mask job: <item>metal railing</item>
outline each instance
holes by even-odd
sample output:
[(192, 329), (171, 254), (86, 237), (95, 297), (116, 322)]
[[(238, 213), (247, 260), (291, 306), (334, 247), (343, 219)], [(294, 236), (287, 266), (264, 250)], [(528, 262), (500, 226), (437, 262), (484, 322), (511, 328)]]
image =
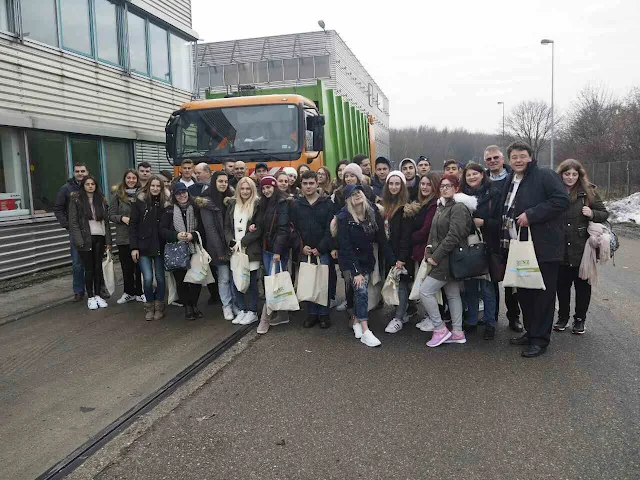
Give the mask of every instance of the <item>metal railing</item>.
[(640, 191), (640, 160), (638, 161), (627, 161), (592, 163), (583, 163), (584, 166), (589, 176), (590, 181), (598, 187), (598, 192), (603, 199), (608, 200), (623, 198), (636, 192)]

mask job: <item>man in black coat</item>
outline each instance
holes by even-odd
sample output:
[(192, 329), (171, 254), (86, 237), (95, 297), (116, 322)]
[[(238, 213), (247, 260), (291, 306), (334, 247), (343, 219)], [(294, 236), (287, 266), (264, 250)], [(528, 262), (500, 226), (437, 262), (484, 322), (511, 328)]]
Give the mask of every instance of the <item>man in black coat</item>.
[(508, 186), (503, 193), (503, 246), (508, 250), (510, 240), (517, 238), (519, 227), (526, 227), (526, 235), (531, 234), (537, 260), (547, 290), (518, 288), (518, 299), (523, 315), (525, 332), (522, 336), (511, 339), (511, 344), (527, 346), (522, 352), (523, 357), (537, 357), (545, 352), (550, 340), (555, 310), (555, 301), (559, 267), (564, 255), (564, 231), (560, 215), (569, 207), (569, 198), (560, 178), (554, 171), (546, 168), (540, 168), (532, 157), (532, 148), (524, 142), (515, 141), (508, 148), (508, 155), (513, 172), (509, 176), (506, 182)]
[[(71, 193), (79, 191), (81, 182), (89, 173), (85, 163), (78, 162), (74, 164), (74, 176), (67, 181), (58, 191), (54, 205), (54, 212), (57, 220), (64, 229), (69, 230), (68, 210), (70, 197)], [(74, 296), (73, 302), (80, 302), (84, 297), (84, 268), (79, 254), (71, 240), (70, 243), (70, 249), (72, 261), (72, 281)]]

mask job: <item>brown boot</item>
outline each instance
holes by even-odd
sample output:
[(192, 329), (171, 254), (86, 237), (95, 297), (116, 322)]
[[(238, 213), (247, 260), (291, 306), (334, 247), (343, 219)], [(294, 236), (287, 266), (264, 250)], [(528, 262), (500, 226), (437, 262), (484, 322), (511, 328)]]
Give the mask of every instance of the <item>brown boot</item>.
[(145, 316), (145, 320), (148, 321), (152, 321), (154, 318), (155, 309), (154, 306), (154, 302), (145, 302), (144, 304)]
[(164, 316), (164, 310), (165, 306), (164, 301), (160, 301), (156, 300), (154, 301), (155, 311), (153, 319), (155, 320), (159, 320), (163, 318)]

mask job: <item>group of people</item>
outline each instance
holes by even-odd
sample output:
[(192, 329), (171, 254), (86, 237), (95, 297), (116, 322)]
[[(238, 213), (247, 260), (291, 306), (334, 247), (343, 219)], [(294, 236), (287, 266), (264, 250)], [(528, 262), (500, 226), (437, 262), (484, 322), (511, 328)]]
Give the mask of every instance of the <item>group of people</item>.
[[(289, 322), (288, 312), (258, 312), (258, 285), (263, 276), (289, 269), (294, 278), (300, 261), (330, 266), (327, 304), (307, 303), (303, 327), (331, 327), (330, 301), (335, 298), (339, 269), (345, 284), (345, 305), (355, 337), (371, 348), (382, 343), (370, 329), (371, 289), (390, 273), (396, 277), (398, 301), (384, 331), (389, 334), (398, 333), (417, 310), (408, 296), (423, 261), (428, 265), (428, 276), (419, 280), (419, 298), (426, 315), (415, 326), (425, 332), (433, 332), (426, 346), (466, 342), (466, 336), (478, 330), (480, 300), (483, 304), (484, 340), (495, 339), (501, 279), (490, 275), (458, 281), (452, 277), (448, 259), (454, 250), (468, 246), (473, 234), (481, 236), (493, 261), (505, 263), (511, 241), (530, 235), (546, 290), (503, 288), (510, 329), (523, 334), (510, 342), (525, 347), (521, 355), (532, 358), (545, 352), (553, 329), (563, 332), (569, 323), (571, 287), (575, 285), (576, 301), (572, 333), (583, 335), (597, 258), (584, 252), (597, 247), (601, 231), (591, 226), (606, 221), (608, 213), (580, 162), (570, 159), (561, 163), (555, 171), (538, 166), (530, 146), (517, 140), (507, 148), (508, 166), (499, 146), (491, 145), (484, 151), (484, 165), (445, 160), (442, 174), (431, 170), (431, 162), (425, 157), (403, 159), (395, 171), (390, 160), (379, 156), (373, 164), (365, 154), (337, 164), (334, 174), (324, 165), (314, 172), (307, 166), (285, 167), (272, 176), (266, 163), (259, 163), (250, 176), (243, 161), (226, 160), (221, 170), (212, 172), (208, 164), (182, 161), (180, 177), (173, 179), (170, 171), (153, 174), (147, 162), (125, 172), (121, 183), (112, 188), (110, 203), (100, 191), (99, 184), (82, 163), (74, 165), (74, 177), (60, 189), (55, 210), (61, 225), (69, 230), (73, 263), (75, 301), (82, 300), (86, 290), (89, 309), (106, 308), (102, 287), (102, 256), (116, 243), (124, 278), (124, 293), (117, 303), (144, 302), (146, 321), (164, 317), (166, 283), (163, 252), (167, 243), (185, 242), (193, 254), (199, 241), (209, 254), (217, 282), (208, 285), (213, 303), (219, 295), (224, 318), (240, 326), (258, 322), (258, 333), (265, 334), (271, 326)], [(197, 306), (202, 286), (184, 281), (187, 270), (171, 271), (187, 321), (204, 316)], [(231, 259), (234, 252), (245, 252), (249, 259), (249, 286), (239, 291), (232, 276)], [(554, 327), (556, 295), (560, 307)], [(111, 238), (110, 225), (115, 224), (115, 240)], [(585, 268), (585, 257), (595, 264)]]

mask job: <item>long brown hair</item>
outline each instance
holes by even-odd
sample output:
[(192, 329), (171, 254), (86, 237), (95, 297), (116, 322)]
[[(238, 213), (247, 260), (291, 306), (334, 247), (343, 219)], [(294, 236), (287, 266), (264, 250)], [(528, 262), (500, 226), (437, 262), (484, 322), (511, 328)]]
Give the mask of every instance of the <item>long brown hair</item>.
[(160, 184), (160, 192), (159, 196), (160, 204), (161, 208), (167, 204), (169, 200), (166, 189), (164, 180), (158, 175), (154, 174), (155, 175), (151, 175), (145, 186), (141, 190), (142, 200), (150, 206), (151, 200), (151, 196), (150, 189), (152, 181), (158, 180)]
[[(387, 177), (382, 193), (382, 199), (385, 215), (388, 218), (392, 218), (399, 209), (404, 207), (409, 202), (409, 193), (405, 182), (399, 177), (401, 183), (401, 187), (400, 191), (397, 195), (393, 196), (389, 190), (388, 186), (389, 178), (391, 177)], [(394, 174), (393, 176), (398, 176)]]
[(323, 190), (328, 194), (330, 195), (331, 194), (333, 190), (333, 186), (332, 181), (330, 170), (325, 166), (321, 166), (318, 170), (318, 171), (322, 170), (325, 174), (327, 181), (323, 184), (319, 183), (319, 187)]
[[(423, 206), (429, 204), (433, 200), (439, 198), (439, 188), (441, 177), (439, 173), (435, 172), (430, 172), (421, 178), (426, 178), (430, 181), (433, 191), (431, 195), (427, 197), (423, 197), (420, 185), (418, 188), (418, 199), (419, 203)], [(420, 183), (422, 180), (420, 178)]]
[(115, 193), (119, 196), (120, 200), (126, 203), (130, 203), (129, 198), (126, 192), (127, 188), (126, 182), (126, 178), (128, 174), (134, 174), (136, 177), (136, 188), (140, 188), (139, 176), (138, 172), (133, 169), (127, 169), (124, 173), (122, 180), (120, 184), (116, 186), (116, 190)]
[(578, 191), (583, 190), (587, 196), (588, 204), (593, 202), (595, 197), (592, 185), (589, 181), (587, 172), (586, 171), (580, 162), (574, 159), (566, 159), (558, 165), (556, 172), (562, 177), (563, 173), (571, 169), (577, 170), (579, 177), (575, 185), (569, 190), (569, 194), (571, 202), (576, 202)]

